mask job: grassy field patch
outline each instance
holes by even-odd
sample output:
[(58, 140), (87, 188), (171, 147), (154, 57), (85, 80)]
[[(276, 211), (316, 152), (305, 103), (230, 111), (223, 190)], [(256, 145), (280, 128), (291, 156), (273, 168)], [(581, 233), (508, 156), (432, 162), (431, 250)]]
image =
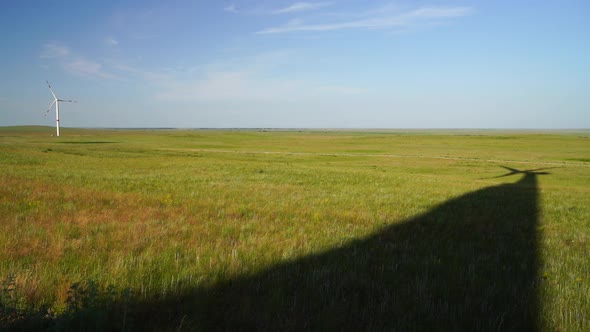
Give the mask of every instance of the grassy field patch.
[(590, 164), (586, 135), (575, 133), (469, 131), (396, 132), (328, 131), (108, 130), (63, 129), (63, 137), (50, 137), (50, 128), (0, 128), (0, 253), (0, 327), (11, 330), (351, 330), (548, 330), (583, 331), (590, 323)]

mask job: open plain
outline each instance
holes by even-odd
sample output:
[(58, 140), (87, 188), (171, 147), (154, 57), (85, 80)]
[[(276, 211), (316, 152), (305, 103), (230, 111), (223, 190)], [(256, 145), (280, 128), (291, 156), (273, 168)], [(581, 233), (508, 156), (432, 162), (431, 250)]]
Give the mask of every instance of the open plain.
[(5, 127), (0, 129), (0, 233), (1, 327), (10, 330), (263, 330), (527, 330), (584, 331), (590, 324), (590, 131), (398, 130), (128, 130), (62, 129), (62, 137), (51, 137), (52, 127)]

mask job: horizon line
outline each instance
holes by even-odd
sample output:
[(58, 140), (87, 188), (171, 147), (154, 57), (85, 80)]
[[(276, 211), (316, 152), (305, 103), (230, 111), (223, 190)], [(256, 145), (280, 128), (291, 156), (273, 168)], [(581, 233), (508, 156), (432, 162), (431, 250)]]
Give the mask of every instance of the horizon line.
[[(66, 127), (60, 126), (61, 129), (116, 130), (204, 130), (294, 130), (331, 130), (335, 131), (342, 130), (368, 130), (372, 131), (377, 130), (426, 130), (430, 131), (445, 130), (474, 130), (493, 131), (497, 130), (520, 131), (589, 131), (590, 127), (586, 128), (582, 127), (578, 128), (518, 128), (496, 127), (283, 127), (279, 126), (275, 127), (217, 127), (213, 126), (209, 127), (182, 127), (166, 126), (162, 127), (150, 126), (115, 127), (103, 126), (82, 126)], [(54, 129), (54, 126), (44, 125), (26, 125), (0, 125), (0, 128), (21, 127), (45, 127)]]

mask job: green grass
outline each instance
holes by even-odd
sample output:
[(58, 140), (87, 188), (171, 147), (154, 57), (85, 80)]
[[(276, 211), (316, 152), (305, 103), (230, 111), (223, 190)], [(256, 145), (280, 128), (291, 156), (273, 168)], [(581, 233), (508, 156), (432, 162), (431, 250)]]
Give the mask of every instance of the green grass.
[[(590, 154), (587, 132), (449, 131), (290, 131), (90, 130), (63, 128), (61, 137), (52, 137), (50, 127), (0, 127), (0, 279), (4, 280), (1, 297), (0, 326), (7, 329), (98, 330), (346, 330), (545, 330), (584, 331), (590, 324)], [(545, 168), (536, 172), (497, 177), (507, 172), (501, 165), (523, 170)]]

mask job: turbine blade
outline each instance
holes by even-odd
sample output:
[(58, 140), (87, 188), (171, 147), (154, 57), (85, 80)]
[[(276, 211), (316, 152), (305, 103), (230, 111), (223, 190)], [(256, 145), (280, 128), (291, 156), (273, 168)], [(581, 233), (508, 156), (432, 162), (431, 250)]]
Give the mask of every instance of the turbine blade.
[(53, 106), (57, 101), (58, 100), (54, 100), (50, 105), (47, 110), (45, 114), (44, 113), (45, 118), (47, 116), (47, 112), (48, 114), (51, 110)]
[(510, 176), (516, 174), (513, 172), (509, 172), (511, 173), (507, 173), (502, 175), (486, 178), (482, 178), (485, 179), (493, 179), (505, 177)]
[(60, 99), (57, 101), (62, 102), (78, 102), (75, 100), (62, 100)]
[(47, 81), (46, 81), (52, 95), (53, 95), (54, 99), (58, 100), (57, 99), (57, 98), (51, 87), (49, 82)]
[(547, 175), (552, 173), (546, 172), (540, 172), (545, 170), (557, 168), (561, 168), (561, 166), (549, 167), (540, 168), (528, 170), (525, 170), (521, 171), (510, 167), (504, 166), (499, 166), (511, 172), (505, 174), (493, 177), (485, 178), (481, 178), (484, 179), (493, 179), (505, 177), (510, 176), (516, 174), (526, 174), (543, 175)]
[(509, 171), (510, 172), (502, 175), (486, 178), (481, 178), (484, 179), (493, 179), (505, 177), (520, 173), (524, 173), (523, 172), (516, 169), (501, 165), (500, 167), (501, 167)]
[(48, 108), (48, 111), (51, 110), (51, 109), (53, 106), (57, 101), (55, 99), (50, 105)]
[(520, 173), (523, 172), (516, 169), (505, 166), (499, 166), (505, 169), (510, 171), (511, 172), (510, 174)]
[(558, 168), (562, 168), (561, 167), (555, 166), (553, 167), (549, 167), (539, 168), (525, 171), (528, 172), (535, 172), (542, 171), (550, 169)]

